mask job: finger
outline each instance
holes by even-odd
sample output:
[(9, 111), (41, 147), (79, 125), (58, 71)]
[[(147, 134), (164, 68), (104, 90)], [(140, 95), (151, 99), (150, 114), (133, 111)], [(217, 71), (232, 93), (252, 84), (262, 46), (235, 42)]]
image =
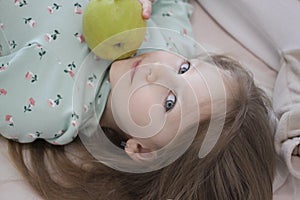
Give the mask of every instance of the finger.
[(139, 0), (139, 1), (142, 5), (142, 15), (144, 19), (149, 19), (151, 15), (152, 11), (152, 5), (151, 1), (147, 0)]

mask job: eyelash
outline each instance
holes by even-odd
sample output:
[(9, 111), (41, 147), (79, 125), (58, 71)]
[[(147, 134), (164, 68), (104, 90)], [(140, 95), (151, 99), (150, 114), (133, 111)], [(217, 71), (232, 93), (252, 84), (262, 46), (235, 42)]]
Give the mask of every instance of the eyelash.
[[(169, 91), (169, 93), (165, 100), (165, 106), (164, 104), (165, 108), (166, 113), (167, 112), (171, 110), (175, 105), (177, 100), (176, 97), (172, 91)], [(173, 105), (170, 105), (171, 104)]]
[[(178, 71), (178, 74), (184, 74), (185, 73), (190, 69), (191, 65), (189, 61), (186, 61), (182, 63)], [(184, 65), (184, 69), (183, 67)], [(183, 70), (185, 71), (182, 71)]]

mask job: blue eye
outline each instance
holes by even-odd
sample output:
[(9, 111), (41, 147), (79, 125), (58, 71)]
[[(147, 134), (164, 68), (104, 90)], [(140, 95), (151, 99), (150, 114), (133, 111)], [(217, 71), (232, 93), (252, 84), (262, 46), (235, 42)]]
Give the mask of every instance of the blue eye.
[(173, 108), (175, 106), (176, 102), (176, 96), (170, 91), (168, 96), (167, 97), (165, 101), (165, 106), (164, 104), (165, 110), (167, 112)]
[(178, 74), (183, 74), (189, 70), (190, 68), (190, 62), (186, 61), (183, 63), (182, 64), (179, 69)]

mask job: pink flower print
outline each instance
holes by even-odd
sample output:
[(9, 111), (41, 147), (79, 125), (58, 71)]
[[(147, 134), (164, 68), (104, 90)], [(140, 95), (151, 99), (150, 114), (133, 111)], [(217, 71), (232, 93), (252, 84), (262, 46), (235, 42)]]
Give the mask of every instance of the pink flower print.
[(12, 115), (6, 115), (5, 117), (5, 121), (10, 122), (12, 122)]
[(14, 5), (17, 6), (22, 7), (26, 5), (27, 5), (27, 4), (26, 0), (20, 1), (22, 0), (14, 0)]
[(54, 145), (58, 145), (60, 144), (56, 141), (53, 141), (52, 144)]
[(31, 18), (23, 18), (25, 23), (26, 24), (27, 24), (32, 28), (34, 28), (36, 25), (36, 21), (30, 17)]
[(37, 49), (41, 49), (42, 47), (42, 45), (38, 43), (35, 43)]
[(10, 116), (9, 114), (5, 116), (5, 120), (8, 124), (10, 126), (14, 126), (13, 118), (11, 114)]
[(54, 10), (58, 10), (61, 6), (62, 8), (62, 6), (55, 3), (54, 2), (52, 6), (48, 6), (47, 9), (50, 14), (53, 14), (54, 12)]
[(21, 0), (14, 0), (14, 4), (15, 6), (19, 6), (21, 2), (19, 1)]
[(29, 133), (28, 136), (32, 138), (37, 138), (35, 134), (33, 133)]
[(71, 125), (75, 127), (78, 125), (77, 122), (78, 118), (79, 120), (79, 115), (77, 115), (74, 111), (71, 116), (72, 117), (71, 124)]
[(5, 64), (1, 64), (0, 68), (0, 72), (3, 71), (5, 71), (7, 68), (9, 64), (9, 63)]
[(45, 41), (49, 42), (53, 41), (52, 40), (51, 34), (48, 34), (48, 33), (44, 36), (45, 40)]
[(77, 14), (82, 14), (83, 10), (80, 8), (76, 7), (74, 10), (74, 13)]
[(57, 132), (59, 133), (54, 134), (54, 138), (58, 138), (59, 137), (65, 133), (65, 130), (61, 130), (59, 131)]
[(15, 41), (13, 39), (12, 41), (8, 41), (8, 43), (10, 47), (10, 49), (15, 49), (17, 45)]
[(94, 73), (92, 76), (88, 77), (87, 86), (91, 88), (95, 87), (94, 86), (94, 82), (97, 78), (97, 77)]
[(30, 20), (29, 25), (32, 29), (33, 28), (36, 26), (36, 21), (34, 20)]
[(35, 106), (35, 100), (31, 97), (29, 100), (29, 104), (32, 106)]
[(68, 72), (71, 77), (73, 78), (75, 75), (74, 71), (70, 70)]
[(51, 99), (48, 99), (47, 102), (48, 106), (53, 107), (54, 107), (59, 105), (61, 100), (63, 99), (61, 95), (59, 94), (57, 94), (57, 98), (55, 100)]
[(50, 107), (55, 107), (55, 105), (54, 100), (50, 99), (49, 100), (48, 98), (47, 103)]
[(33, 76), (33, 73), (31, 72), (27, 72), (25, 75), (25, 79), (27, 80), (31, 80)]
[(48, 6), (47, 9), (50, 14), (53, 14), (54, 13), (54, 9), (50, 6)]
[(187, 29), (183, 28), (182, 33), (185, 37), (187, 34)]
[(25, 79), (31, 82), (32, 83), (36, 82), (37, 80), (37, 75), (32, 73), (33, 72), (28, 71), (27, 73), (26, 71), (25, 78)]
[(71, 121), (72, 126), (76, 127), (77, 126), (77, 122), (74, 120)]
[(169, 11), (162, 13), (162, 16), (165, 17), (169, 17), (173, 15), (173, 12), (172, 11)]
[(5, 89), (1, 88), (0, 91), (0, 95), (4, 95), (3, 96), (7, 95), (7, 91)]
[(41, 44), (36, 42), (31, 42), (33, 43), (29, 43), (28, 46), (33, 46), (38, 50), (39, 50), (38, 54), (40, 57), (41, 60), (46, 53), (47, 52), (43, 49)]
[(40, 137), (42, 133), (37, 131), (34, 133), (29, 133), (28, 136), (35, 139)]
[(81, 43), (85, 42), (85, 38), (84, 38), (83, 34), (75, 33), (74, 35), (80, 43)]
[(73, 71), (76, 67), (75, 62), (74, 64), (74, 60), (72, 63), (68, 64), (68, 69), (65, 69), (64, 72), (69, 74), (71, 78), (72, 76), (72, 79), (75, 75), (75, 72)]
[(87, 80), (87, 86), (91, 88), (95, 87), (94, 86), (94, 83), (93, 82), (89, 80), (88, 82)]
[(81, 4), (77, 3), (75, 3), (74, 6), (75, 6), (74, 13), (77, 14), (82, 14), (83, 12)]
[(29, 105), (28, 103), (28, 106), (24, 106), (24, 113), (27, 112), (31, 112), (32, 111), (32, 107), (35, 106), (35, 102), (36, 103), (34, 99), (31, 97), (30, 97), (28, 101)]
[(83, 112), (86, 113), (88, 112), (89, 108), (87, 105), (84, 105), (83, 108)]
[(55, 31), (51, 34), (47, 33), (44, 37), (47, 42), (51, 42), (52, 40), (56, 40), (58, 36), (60, 33), (58, 30), (53, 30)]
[(39, 43), (37, 42), (32, 42), (27, 44), (29, 45), (27, 46), (34, 46), (38, 49), (39, 49), (43, 46)]
[(74, 71), (70, 69), (66, 69), (65, 71), (64, 69), (64, 72), (69, 74), (71, 78), (72, 76), (72, 79), (75, 75), (75, 72)]

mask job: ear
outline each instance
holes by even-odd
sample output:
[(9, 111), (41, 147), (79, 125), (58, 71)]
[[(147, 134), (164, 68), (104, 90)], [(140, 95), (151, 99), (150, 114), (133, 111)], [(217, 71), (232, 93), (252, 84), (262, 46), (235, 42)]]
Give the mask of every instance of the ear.
[(132, 138), (127, 140), (125, 148), (125, 151), (129, 157), (131, 157), (133, 161), (141, 162), (150, 161), (155, 159), (157, 154), (156, 155), (156, 151), (153, 151), (149, 148), (148, 148), (139, 141), (136, 139)]

